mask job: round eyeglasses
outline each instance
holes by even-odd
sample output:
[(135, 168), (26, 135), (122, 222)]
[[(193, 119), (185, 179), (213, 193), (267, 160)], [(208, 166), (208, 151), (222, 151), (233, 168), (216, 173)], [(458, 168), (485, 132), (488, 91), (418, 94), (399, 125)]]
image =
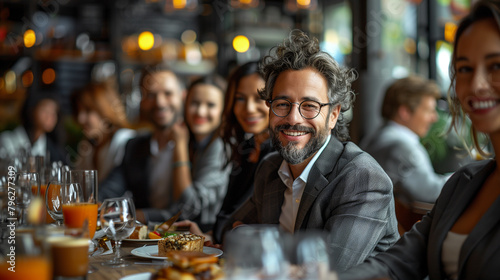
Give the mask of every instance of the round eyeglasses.
[(273, 100), (268, 100), (272, 111), (276, 116), (281, 117), (286, 117), (291, 112), (292, 104), (297, 104), (299, 107), (299, 112), (302, 117), (306, 119), (312, 119), (316, 118), (319, 114), (323, 106), (332, 105), (334, 103), (322, 103), (312, 100), (305, 100), (301, 102), (292, 102), (286, 99), (275, 99)]

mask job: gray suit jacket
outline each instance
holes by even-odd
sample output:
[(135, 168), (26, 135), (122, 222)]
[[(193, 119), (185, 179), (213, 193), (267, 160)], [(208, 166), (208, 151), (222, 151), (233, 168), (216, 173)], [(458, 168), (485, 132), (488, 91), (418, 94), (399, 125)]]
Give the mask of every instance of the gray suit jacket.
[[(430, 280), (446, 279), (441, 264), (442, 245), (447, 234), (453, 225), (470, 203), (488, 176), (492, 173), (496, 166), (495, 161), (487, 160), (470, 164), (462, 168), (454, 174), (446, 184), (432, 211), (428, 214), (408, 232), (390, 249), (340, 275), (340, 279), (370, 279), (382, 276), (388, 276), (392, 279), (423, 279), (428, 275)], [(500, 197), (493, 204), (470, 233), (460, 250), (458, 279), (500, 279)]]
[(409, 194), (413, 200), (434, 203), (440, 193), (442, 188), (449, 177), (435, 173), (428, 153), (419, 141), (418, 136), (405, 127), (401, 127), (395, 123), (389, 122), (384, 126), (368, 141), (361, 144), (362, 148), (376, 159), (377, 161), (387, 173), (391, 179), (395, 187), (401, 187), (403, 191)]
[[(395, 243), (399, 237), (394, 209), (394, 205), (391, 181), (374, 159), (351, 142), (341, 143), (333, 136), (329, 143), (312, 168), (300, 203), (295, 225), (295, 230), (319, 229), (330, 232), (331, 242), (330, 247), (337, 270), (344, 270), (361, 262), (367, 258), (387, 249)], [(272, 153), (262, 161), (256, 172), (254, 194), (245, 204), (236, 211), (226, 225), (226, 229), (230, 228), (234, 221), (241, 221), (246, 224), (278, 224), (286, 187), (278, 175), (278, 170), (283, 159), (278, 153)]]

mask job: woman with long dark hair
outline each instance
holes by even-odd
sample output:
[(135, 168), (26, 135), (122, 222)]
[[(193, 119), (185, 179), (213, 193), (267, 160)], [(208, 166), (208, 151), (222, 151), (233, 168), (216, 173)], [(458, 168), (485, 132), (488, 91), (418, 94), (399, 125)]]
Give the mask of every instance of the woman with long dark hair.
[(11, 157), (21, 156), (21, 154), (35, 156), (45, 156), (45, 163), (59, 161), (63, 163), (67, 162), (65, 154), (62, 149), (58, 144), (58, 138), (55, 131), (59, 118), (59, 104), (53, 97), (39, 93), (32, 93), (27, 97), (21, 110), (21, 125), (10, 131), (3, 132), (0, 136), (0, 147)]

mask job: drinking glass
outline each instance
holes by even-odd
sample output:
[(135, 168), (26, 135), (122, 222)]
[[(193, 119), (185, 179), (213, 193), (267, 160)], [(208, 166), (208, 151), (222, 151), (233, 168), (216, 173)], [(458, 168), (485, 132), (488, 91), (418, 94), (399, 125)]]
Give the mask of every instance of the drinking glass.
[[(82, 227), (83, 223), (87, 220), (89, 229), (90, 238), (91, 240), (96, 232), (98, 211), (97, 198), (98, 183), (97, 170), (71, 170), (63, 173), (63, 183), (64, 187), (62, 188), (63, 196), (62, 210), (64, 219), (64, 224), (69, 228), (77, 228)], [(73, 196), (67, 194), (75, 194)]]
[(241, 226), (226, 234), (224, 243), (224, 247), (226, 258), (225, 266), (227, 279), (235, 280), (238, 279), (244, 280), (271, 279), (281, 280), (288, 279), (289, 263), (284, 254), (283, 234), (279, 231), (278, 227), (270, 226), (261, 226), (253, 225), (251, 226)]
[(16, 196), (15, 195), (16, 206), (18, 210), (18, 225), (22, 226), (26, 225), (26, 221), (27, 209), (32, 199), (33, 194), (36, 193), (36, 194), (40, 193), (40, 180), (39, 176), (37, 172), (21, 172), (15, 174), (14, 185), (15, 192)]
[(120, 197), (122, 198), (113, 198), (104, 200), (101, 207), (100, 217), (101, 227), (109, 238), (115, 241), (115, 255), (114, 259), (101, 264), (116, 267), (124, 267), (130, 265), (121, 258), (120, 248), (123, 239), (127, 238), (134, 230), (136, 225), (135, 221), (136, 217), (135, 208), (134, 204), (131, 198)]
[[(56, 167), (52, 169), (50, 174), (47, 175), (47, 183), (45, 191), (42, 184), (41, 191), (42, 189), (42, 194), (45, 198), (46, 210), (50, 218), (55, 221), (58, 226), (61, 226), (63, 223), (63, 214), (62, 210), (63, 198), (63, 191), (62, 187), (63, 185), (62, 181), (64, 172), (69, 171), (69, 166), (65, 166), (61, 167)], [(47, 218), (47, 223), (53, 222), (48, 219)]]
[(26, 232), (22, 233), (17, 231), (15, 238), (15, 248), (11, 246), (5, 255), (0, 256), (0, 279), (7, 280), (24, 280), (28, 279), (47, 280), (51, 280), (53, 279), (50, 255), (44, 247), (47, 245), (44, 242), (40, 243), (35, 242), (34, 235)]
[(304, 232), (296, 232), (293, 237), (293, 242), (289, 245), (291, 246), (289, 256), (291, 256), (292, 270), (291, 268), (290, 279), (319, 280), (328, 279), (332, 280), (337, 278), (332, 265), (331, 252), (329, 245), (327, 234), (319, 231), (310, 231), (312, 230)]

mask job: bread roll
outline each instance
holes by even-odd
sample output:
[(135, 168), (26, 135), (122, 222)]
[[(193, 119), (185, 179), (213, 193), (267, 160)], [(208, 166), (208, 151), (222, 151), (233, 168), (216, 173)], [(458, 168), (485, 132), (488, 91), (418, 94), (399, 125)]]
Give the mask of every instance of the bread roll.
[(143, 225), (137, 225), (133, 232), (129, 237), (129, 239), (146, 239), (148, 235), (148, 231), (147, 226)]

